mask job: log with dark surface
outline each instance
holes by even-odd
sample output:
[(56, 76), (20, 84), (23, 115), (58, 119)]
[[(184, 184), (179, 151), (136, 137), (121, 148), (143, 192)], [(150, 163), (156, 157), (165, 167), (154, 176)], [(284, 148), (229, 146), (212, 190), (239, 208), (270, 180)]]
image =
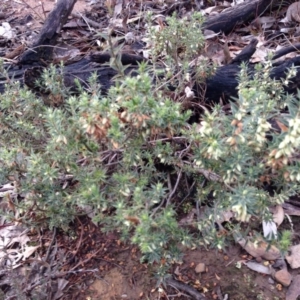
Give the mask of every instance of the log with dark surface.
[[(30, 49), (25, 52), (21, 57), (17, 66), (13, 65), (9, 66), (8, 77), (12, 80), (17, 80), (35, 90), (34, 82), (38, 79), (43, 67), (47, 67), (47, 63), (51, 63), (53, 46), (56, 42), (60, 30), (71, 12), (76, 0), (59, 0), (56, 6), (49, 15), (37, 39)], [(206, 88), (195, 84), (194, 89), (196, 97), (199, 101), (205, 99), (209, 102), (219, 102), (221, 98), (226, 101), (233, 97), (237, 96), (238, 77), (241, 62), (248, 62), (255, 50), (257, 42), (255, 38), (237, 57), (232, 60), (230, 64), (218, 68), (215, 74), (206, 80)], [(116, 71), (108, 66), (102, 64), (109, 62), (110, 56), (107, 52), (103, 54), (92, 54), (76, 62), (66, 65), (62, 71), (64, 77), (63, 80), (67, 87), (75, 90), (74, 78), (76, 78), (85, 85), (92, 73), (96, 71), (98, 75), (98, 80), (104, 93), (108, 90), (113, 83), (112, 79), (116, 75)], [(209, 18), (204, 24), (205, 28), (217, 31), (222, 29), (225, 32), (230, 31), (237, 22), (253, 19), (258, 14), (253, 14), (254, 6), (256, 13), (260, 13), (265, 9), (270, 9), (281, 1), (257, 0), (253, 1), (249, 0), (244, 3), (236, 6), (228, 11), (220, 14), (216, 17)], [(271, 77), (275, 79), (280, 79), (285, 78), (287, 70), (293, 65), (300, 66), (300, 57), (296, 57), (279, 64), (277, 62), (271, 72)], [(137, 64), (145, 60), (143, 57), (124, 53), (121, 58), (122, 64), (131, 65), (127, 70), (125, 74), (131, 74), (135, 69)], [(296, 77), (293, 80), (290, 85), (285, 88), (288, 93), (295, 93), (300, 86), (300, 71), (297, 71)], [(7, 81), (6, 77), (0, 75), (0, 92), (3, 93), (4, 89), (4, 85)], [(248, 65), (250, 75), (254, 70), (254, 66), (250, 64)], [(220, 22), (223, 18), (230, 18), (225, 22)], [(204, 96), (200, 91), (206, 90)], [(247, 11), (251, 7), (251, 14)], [(236, 11), (235, 17), (233, 12)], [(277, 55), (280, 56), (282, 52)]]
[(203, 27), (206, 29), (211, 30), (217, 33), (222, 32), (226, 34), (231, 32), (237, 25), (244, 24), (256, 18), (262, 14), (271, 11), (279, 5), (283, 1), (279, 0), (248, 0), (227, 10), (217, 15), (210, 17), (204, 22)]
[(42, 28), (42, 29), (34, 43), (31, 45), (29, 49), (22, 54), (19, 60), (19, 64), (28, 64), (41, 61), (51, 61), (54, 47), (56, 44), (59, 33), (62, 27), (66, 22), (73, 9), (74, 6), (77, 0), (59, 0), (54, 8), (49, 14)]

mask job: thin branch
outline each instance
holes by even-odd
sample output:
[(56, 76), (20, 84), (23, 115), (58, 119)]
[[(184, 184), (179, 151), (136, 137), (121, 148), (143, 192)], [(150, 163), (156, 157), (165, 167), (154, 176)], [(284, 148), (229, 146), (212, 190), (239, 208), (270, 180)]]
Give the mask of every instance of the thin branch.
[(179, 183), (182, 175), (182, 170), (180, 170), (178, 175), (177, 180), (173, 189), (171, 193), (170, 193), (166, 203), (166, 205), (167, 207), (170, 203), (171, 199), (175, 193), (177, 189)]
[(184, 283), (171, 278), (167, 278), (165, 283), (176, 288), (177, 289), (181, 290), (192, 296), (194, 300), (206, 300), (208, 299), (194, 288)]

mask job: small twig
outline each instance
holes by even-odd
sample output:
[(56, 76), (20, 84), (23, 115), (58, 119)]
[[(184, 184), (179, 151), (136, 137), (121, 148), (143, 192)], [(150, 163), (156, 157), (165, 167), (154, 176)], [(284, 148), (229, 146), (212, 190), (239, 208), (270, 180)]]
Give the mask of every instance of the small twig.
[(53, 246), (56, 235), (56, 227), (54, 227), (53, 234), (53, 236), (50, 244), (47, 250), (47, 251), (44, 261), (47, 262), (49, 258), (50, 253), (52, 246)]
[(177, 189), (179, 183), (182, 175), (182, 170), (180, 170), (178, 175), (177, 180), (173, 189), (171, 193), (170, 193), (168, 198), (166, 202), (166, 206), (168, 206), (170, 203), (171, 199), (175, 193)]
[(164, 82), (164, 83), (157, 87), (156, 88), (154, 91), (154, 93), (155, 93), (160, 90), (165, 86), (170, 83), (178, 76), (182, 73), (183, 73), (183, 67), (182, 70), (175, 74), (168, 80)]
[(186, 161), (183, 162), (188, 165), (189, 165), (195, 169), (195, 171), (197, 171), (203, 175), (209, 180), (218, 182), (222, 182), (222, 180), (221, 176), (213, 172), (207, 170), (203, 168), (200, 168), (195, 166), (191, 163)]
[(117, 155), (117, 153), (116, 153), (109, 159), (108, 164), (108, 165), (112, 164), (112, 162)]
[(117, 267), (122, 270), (124, 270), (121, 266), (115, 263), (105, 259), (101, 258), (95, 258), (103, 261), (104, 261), (113, 265)]
[(208, 299), (194, 288), (184, 283), (171, 278), (167, 278), (166, 281), (166, 282), (168, 285), (176, 287), (178, 289), (183, 291), (192, 296), (194, 300), (204, 300)]
[(155, 144), (159, 142), (166, 141), (172, 141), (176, 140), (183, 141), (187, 141), (187, 138), (183, 137), (172, 137), (170, 138), (165, 138), (157, 139), (149, 141), (147, 142), (150, 143)]
[(171, 177), (170, 172), (167, 176), (167, 178), (168, 188), (171, 193), (172, 190)]
[(90, 25), (94, 27), (95, 28), (102, 28), (102, 25), (99, 23), (92, 20), (80, 13), (75, 12), (77, 13), (72, 13), (73, 16), (80, 18), (82, 18), (87, 25), (90, 31), (94, 31), (93, 30), (90, 26)]
[(186, 196), (182, 199), (178, 206), (179, 207), (181, 207), (182, 203), (191, 195), (191, 192), (196, 182), (194, 181), (190, 187), (188, 192)]
[(88, 258), (82, 261), (80, 261), (72, 268), (68, 271), (64, 272), (60, 272), (54, 275), (51, 275), (52, 280), (54, 278), (56, 278), (63, 277), (73, 272), (73, 273), (78, 271), (75, 270), (81, 265), (83, 265), (89, 261), (93, 258), (102, 250), (104, 250), (101, 248), (99, 249), (88, 257)]
[[(100, 271), (97, 269), (90, 269), (84, 270), (85, 269), (80, 269), (76, 271), (69, 271), (58, 273), (55, 275), (49, 275), (45, 276), (52, 279), (56, 278), (63, 277), (66, 275), (71, 274), (76, 274), (80, 272), (93, 272), (95, 273)], [(26, 293), (30, 292), (32, 290), (36, 287), (44, 283), (45, 278), (41, 278), (40, 280), (33, 285), (29, 287), (28, 287), (23, 291)]]
[[(200, 213), (199, 201), (196, 201), (196, 205), (197, 219), (199, 221), (201, 216)], [(206, 180), (207, 179), (204, 179), (201, 185), (201, 188), (203, 188), (205, 184)]]
[(153, 218), (153, 217), (156, 213), (163, 205), (165, 201), (165, 199), (163, 199), (159, 205), (154, 209), (150, 217)]
[[(179, 297), (183, 296), (187, 298), (184, 299), (191, 299), (191, 296), (179, 291), (178, 289), (178, 294), (171, 295), (167, 295), (167, 297), (176, 298), (174, 297)], [(174, 286), (171, 287), (176, 288)]]
[(72, 270), (64, 272), (57, 273), (57, 274), (49, 276), (51, 277), (51, 279), (62, 277), (63, 277), (70, 274), (76, 274), (82, 272), (82, 273), (85, 272), (93, 272), (95, 273), (100, 271), (97, 269), (80, 269), (78, 270)]
[(42, 10), (44, 15), (45, 20), (47, 16), (46, 17), (46, 13), (43, 2), (39, 2), (41, 3)]
[(184, 153), (186, 153), (190, 150), (191, 146), (191, 144), (189, 144), (186, 148), (180, 151), (178, 157), (181, 158), (186, 154)]
[[(170, 175), (168, 175), (168, 186), (171, 191), (172, 190), (167, 199), (166, 201), (166, 205), (167, 207), (170, 203), (171, 199), (176, 191), (182, 174), (182, 170), (181, 169), (178, 175), (177, 180), (173, 189), (173, 191), (172, 188), (170, 179)], [(165, 200), (162, 200), (159, 206), (154, 209), (151, 215), (152, 218), (158, 210), (162, 207), (165, 202)]]
[(235, 259), (234, 257), (232, 260), (225, 265), (225, 267), (228, 267)]

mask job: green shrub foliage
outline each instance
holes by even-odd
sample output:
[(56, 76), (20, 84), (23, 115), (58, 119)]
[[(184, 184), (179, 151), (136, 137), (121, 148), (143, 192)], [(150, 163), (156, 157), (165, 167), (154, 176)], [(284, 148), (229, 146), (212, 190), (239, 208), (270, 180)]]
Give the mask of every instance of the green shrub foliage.
[[(253, 77), (248, 77), (246, 65), (241, 69), (238, 98), (230, 103), (231, 114), (218, 105), (204, 112), (199, 122), (192, 125), (188, 123), (192, 112), (184, 110), (180, 102), (171, 100), (162, 85), (163, 79), (153, 80), (156, 67), (140, 64), (136, 76), (120, 78), (106, 96), (101, 95), (96, 75), (91, 77), (88, 92), (83, 90), (77, 95), (72, 95), (63, 85), (59, 72), (54, 66), (44, 72), (40, 84), (48, 91), (47, 100), (8, 80), (5, 93), (0, 95), (0, 183), (14, 182), (18, 197), (13, 198), (18, 220), (30, 226), (46, 226), (67, 229), (75, 216), (86, 213), (90, 214), (103, 230), (117, 230), (127, 239), (138, 245), (146, 261), (160, 263), (163, 268), (180, 259), (179, 245), (212, 245), (222, 249), (228, 235), (241, 231), (245, 222), (259, 224), (264, 220), (271, 220), (270, 206), (281, 203), (290, 196), (298, 193), (300, 176), (298, 155), (300, 139), (300, 110), (298, 100), (284, 94), (282, 86), (296, 74), (294, 69), (289, 72), (286, 82), (278, 82), (269, 78), (270, 64), (257, 68)], [(202, 49), (203, 39), (199, 26), (199, 15), (189, 20), (177, 21), (175, 16), (169, 19), (170, 27), (158, 33), (148, 31), (154, 46), (153, 58), (160, 51), (166, 51), (170, 71), (183, 66), (185, 75), (178, 78), (177, 92), (183, 91), (189, 70), (187, 62)], [(193, 211), (196, 213), (191, 223), (185, 226), (179, 222), (178, 213)], [(226, 224), (227, 235), (221, 234), (217, 224), (221, 226), (224, 220), (224, 213), (232, 210), (235, 214)], [(214, 69), (207, 64), (201, 66), (204, 78)], [(199, 37), (198, 42), (190, 39), (191, 25)], [(286, 241), (280, 240), (277, 244), (287, 250)], [(8, 219), (17, 217), (6, 211)], [(193, 198), (187, 195), (191, 190), (195, 191)], [(162, 44), (164, 35), (170, 43)], [(271, 192), (265, 188), (266, 184), (273, 187)], [(0, 72), (5, 73), (3, 65)], [(173, 30), (176, 38), (172, 39)]]

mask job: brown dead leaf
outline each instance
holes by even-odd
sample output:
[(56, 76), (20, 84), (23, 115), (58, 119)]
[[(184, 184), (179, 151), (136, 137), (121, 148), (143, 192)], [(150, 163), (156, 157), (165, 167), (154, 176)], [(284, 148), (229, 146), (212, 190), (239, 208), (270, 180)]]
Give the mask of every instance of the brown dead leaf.
[(288, 131), (288, 127), (286, 126), (282, 123), (277, 120), (276, 121), (276, 122), (278, 126), (281, 130), (283, 132), (287, 132)]
[(273, 219), (274, 221), (278, 226), (283, 222), (285, 215), (283, 208), (281, 205), (277, 205), (274, 209), (273, 214)]
[(9, 59), (13, 59), (18, 56), (22, 53), (23, 53), (24, 49), (25, 49), (25, 45), (21, 45), (19, 46), (12, 51), (11, 51), (7, 53), (6, 53), (4, 57)]
[(286, 16), (281, 22), (283, 22), (283, 23), (295, 21), (296, 22), (300, 22), (300, 2), (295, 2), (290, 5), (287, 11)]

